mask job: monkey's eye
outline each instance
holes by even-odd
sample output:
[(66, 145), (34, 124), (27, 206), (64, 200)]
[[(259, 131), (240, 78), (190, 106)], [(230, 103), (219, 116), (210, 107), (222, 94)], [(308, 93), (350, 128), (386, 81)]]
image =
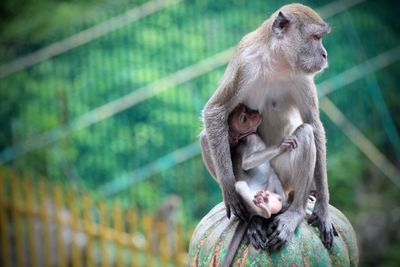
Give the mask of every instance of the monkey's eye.
[(312, 37), (312, 39), (317, 41), (321, 40), (322, 36), (321, 34), (313, 34)]
[(247, 118), (245, 114), (241, 114), (240, 118), (240, 122), (243, 123), (245, 123), (247, 120)]

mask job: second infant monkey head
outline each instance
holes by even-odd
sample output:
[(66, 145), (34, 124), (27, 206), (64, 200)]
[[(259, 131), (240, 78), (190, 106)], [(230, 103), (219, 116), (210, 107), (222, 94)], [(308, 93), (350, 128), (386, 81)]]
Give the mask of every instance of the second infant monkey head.
[(256, 132), (258, 127), (262, 123), (262, 118), (259, 112), (254, 110), (249, 109), (249, 108), (242, 104), (239, 104), (230, 114), (228, 118), (229, 132), (229, 142), (231, 146), (235, 146), (240, 140)]

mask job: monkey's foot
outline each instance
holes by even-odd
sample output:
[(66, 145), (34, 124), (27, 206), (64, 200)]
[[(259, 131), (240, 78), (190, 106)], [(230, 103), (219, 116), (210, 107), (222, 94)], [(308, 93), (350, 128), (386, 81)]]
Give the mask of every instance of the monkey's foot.
[[(269, 197), (271, 193), (267, 190), (260, 190), (256, 192), (254, 196), (254, 201), (256, 201), (256, 199), (267, 203), (269, 201)], [(256, 202), (255, 203), (256, 205)]]
[(249, 224), (247, 231), (247, 237), (249, 242), (257, 249), (265, 249), (268, 240), (267, 237), (267, 229), (266, 225), (268, 222), (268, 220), (262, 217), (258, 216), (253, 216)]
[(274, 217), (273, 221), (269, 224), (267, 231), (267, 239), (268, 237), (267, 247), (271, 250), (280, 250), (288, 241), (292, 236), (300, 221), (304, 218), (303, 214), (296, 211), (287, 210), (283, 213), (275, 217)]
[(255, 195), (253, 201), (256, 206), (260, 208), (262, 213), (261, 215), (267, 219), (271, 217), (271, 212), (272, 214), (271, 208), (269, 204), (269, 200), (270, 192), (265, 190), (259, 190)]
[(321, 239), (325, 247), (329, 249), (332, 247), (333, 240), (334, 236), (338, 236), (338, 234), (336, 230), (329, 217), (325, 215), (325, 216), (321, 215), (325, 213), (323, 213), (321, 208), (318, 204), (318, 201), (315, 205), (313, 212), (308, 220), (309, 225), (310, 224), (317, 224), (320, 232)]

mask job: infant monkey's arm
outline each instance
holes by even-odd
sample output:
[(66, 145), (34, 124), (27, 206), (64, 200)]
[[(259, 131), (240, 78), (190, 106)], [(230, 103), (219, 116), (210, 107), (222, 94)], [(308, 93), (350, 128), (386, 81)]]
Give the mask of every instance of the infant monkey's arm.
[(297, 147), (297, 141), (294, 137), (290, 137), (284, 138), (280, 144), (276, 145), (266, 148), (262, 140), (259, 136), (255, 134), (254, 136), (249, 136), (247, 142), (250, 142), (248, 149), (245, 149), (242, 160), (242, 168), (246, 171), (256, 167), (263, 163), (268, 162), (277, 156), (286, 151), (291, 151)]

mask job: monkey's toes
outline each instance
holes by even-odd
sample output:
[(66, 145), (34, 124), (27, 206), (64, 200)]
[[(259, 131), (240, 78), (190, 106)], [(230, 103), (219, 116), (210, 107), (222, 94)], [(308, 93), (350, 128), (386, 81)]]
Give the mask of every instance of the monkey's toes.
[(256, 192), (254, 196), (255, 198), (260, 197), (262, 197), (265, 191), (266, 190), (260, 190)]
[(268, 202), (269, 201), (269, 197), (271, 193), (267, 190), (263, 190), (265, 191), (262, 191), (261, 195), (265, 202)]
[(261, 196), (255, 196), (253, 200), (253, 203), (258, 206), (262, 203), (264, 203), (264, 198)]

